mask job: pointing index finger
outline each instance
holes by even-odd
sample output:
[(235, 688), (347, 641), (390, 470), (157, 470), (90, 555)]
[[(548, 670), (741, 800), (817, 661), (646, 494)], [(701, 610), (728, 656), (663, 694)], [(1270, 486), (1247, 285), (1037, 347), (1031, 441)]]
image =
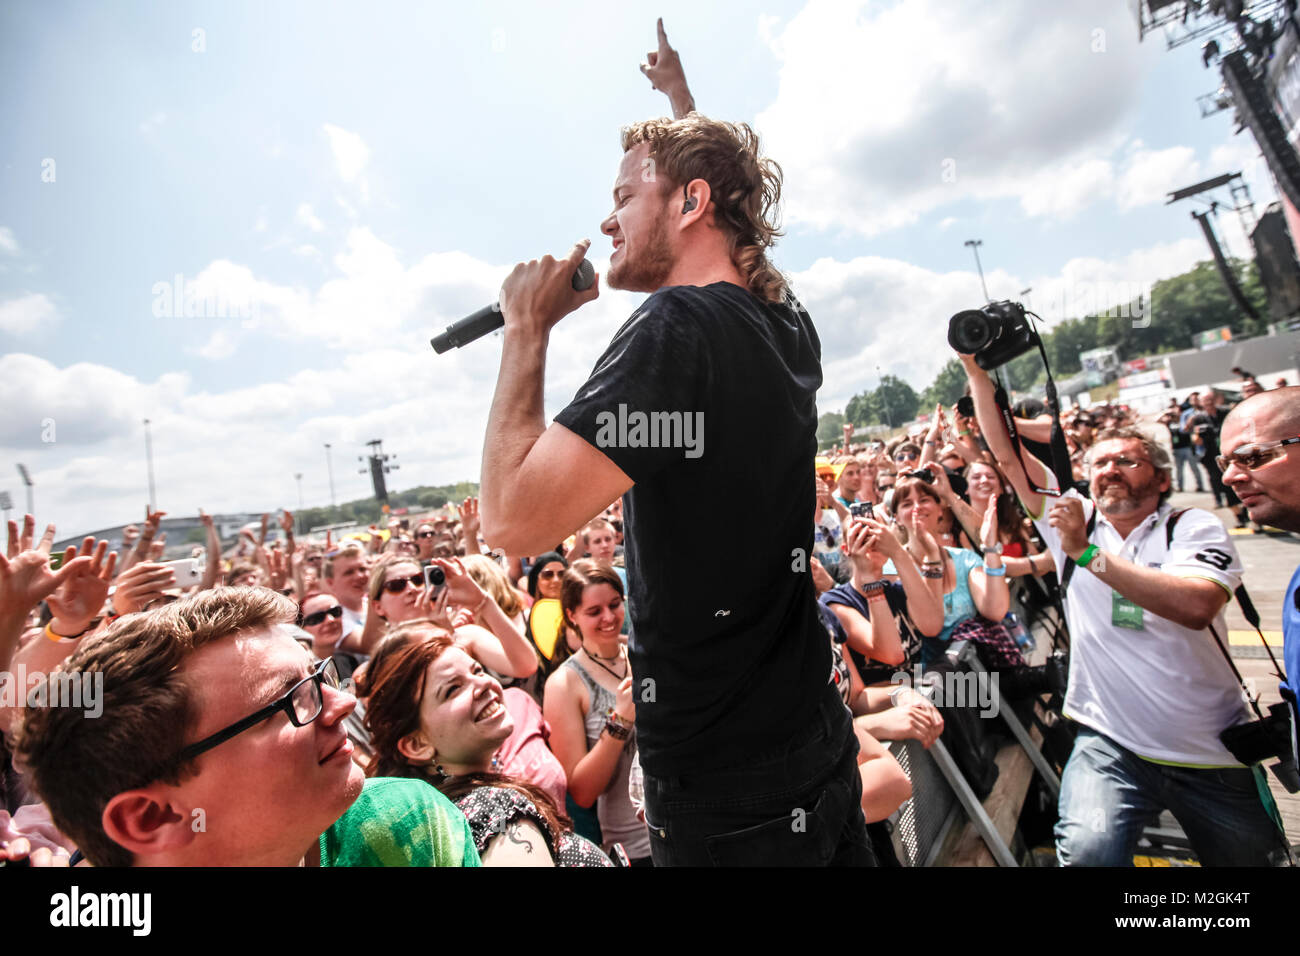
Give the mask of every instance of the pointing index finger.
[(591, 239), (584, 239), (577, 242), (567, 257), (568, 262), (575, 268), (585, 258), (586, 254), (590, 247), (591, 243)]
[(667, 39), (662, 17), (657, 19), (657, 28), (659, 51), (662, 53), (670, 49)]

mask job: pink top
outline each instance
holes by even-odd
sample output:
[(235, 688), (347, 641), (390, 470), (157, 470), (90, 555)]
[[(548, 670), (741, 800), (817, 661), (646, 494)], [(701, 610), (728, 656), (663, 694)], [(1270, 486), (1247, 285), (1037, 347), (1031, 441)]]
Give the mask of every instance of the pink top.
[(547, 741), (551, 732), (541, 709), (529, 694), (518, 688), (506, 688), (504, 692), (505, 705), (514, 723), (514, 730), (497, 753), (500, 772), (526, 781), (538, 787), (551, 796), (560, 811), (564, 812), (567, 789), (567, 779), (563, 766), (548, 748)]

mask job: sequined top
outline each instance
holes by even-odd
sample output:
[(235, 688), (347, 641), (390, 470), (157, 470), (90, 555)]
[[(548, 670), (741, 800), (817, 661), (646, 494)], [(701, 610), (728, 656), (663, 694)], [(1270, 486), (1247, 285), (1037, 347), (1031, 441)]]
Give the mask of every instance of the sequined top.
[[(543, 815), (529, 798), (516, 790), (494, 786), (480, 786), (455, 802), (466, 817), (479, 855), (485, 854), (488, 844), (502, 833), (510, 840), (507, 828), (511, 822), (521, 818), (533, 823), (551, 840), (554, 836)], [(581, 866), (608, 867), (613, 865), (600, 848), (588, 840), (571, 831), (566, 831), (559, 835), (559, 858), (555, 865), (567, 867)]]

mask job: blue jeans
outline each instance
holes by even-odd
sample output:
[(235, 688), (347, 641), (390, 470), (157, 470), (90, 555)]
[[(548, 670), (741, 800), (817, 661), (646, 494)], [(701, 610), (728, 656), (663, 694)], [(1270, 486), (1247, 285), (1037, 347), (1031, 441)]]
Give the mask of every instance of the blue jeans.
[(1194, 769), (1157, 764), (1142, 759), (1105, 736), (1082, 726), (1062, 778), (1059, 808), (1060, 819), (1055, 828), (1058, 861), (1065, 866), (1130, 866), (1144, 827), (1153, 824), (1162, 810), (1169, 810), (1184, 829), (1198, 858), (1204, 866), (1266, 866), (1271, 853), (1285, 850), (1284, 836), (1262, 801), (1259, 786), (1267, 786), (1260, 768)]
[(1184, 466), (1189, 465), (1196, 484), (1196, 491), (1205, 491), (1198, 461), (1194, 454), (1193, 448), (1189, 445), (1184, 447), (1174, 449), (1176, 464), (1176, 475), (1177, 479), (1176, 486), (1178, 491), (1183, 491), (1185, 486), (1183, 476)]
[(644, 773), (645, 809), (655, 866), (778, 866), (876, 865), (861, 808), (861, 779), (857, 765), (858, 744), (849, 713), (835, 688), (828, 684), (813, 718), (790, 738), (734, 768), (667, 778)]

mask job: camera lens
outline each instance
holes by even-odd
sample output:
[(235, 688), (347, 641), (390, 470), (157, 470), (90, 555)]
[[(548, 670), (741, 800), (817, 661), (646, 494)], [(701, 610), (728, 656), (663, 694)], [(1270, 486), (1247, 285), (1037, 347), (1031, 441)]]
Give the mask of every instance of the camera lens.
[(977, 353), (991, 343), (997, 337), (998, 325), (993, 317), (981, 310), (967, 310), (956, 314), (950, 319), (948, 337), (949, 344), (955, 351), (965, 354)]
[(434, 565), (428, 568), (427, 576), (430, 584), (434, 586), (442, 586), (445, 582), (445, 573), (441, 567)]

